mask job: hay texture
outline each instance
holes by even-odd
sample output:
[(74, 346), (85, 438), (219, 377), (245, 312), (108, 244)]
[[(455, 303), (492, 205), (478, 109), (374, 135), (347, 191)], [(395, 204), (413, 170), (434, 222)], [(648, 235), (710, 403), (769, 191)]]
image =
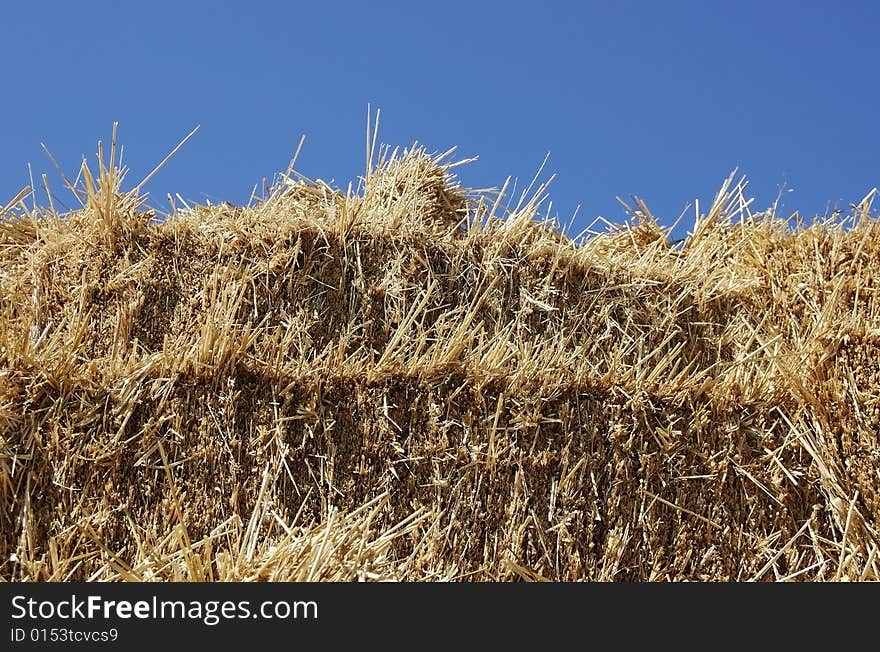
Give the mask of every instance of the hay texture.
[(122, 170), (112, 161), (72, 186), (84, 206), (72, 212), (26, 208), (16, 197), (0, 219), (0, 577), (6, 580), (876, 580), (880, 575), (880, 229), (866, 197), (847, 223), (792, 226), (772, 213), (751, 214), (740, 184), (729, 181), (683, 243), (673, 245), (642, 203), (630, 224), (574, 241), (539, 216), (543, 187), (512, 207), (494, 195), (467, 194), (457, 185), (448, 162), (417, 147), (401, 152), (380, 151), (357, 190), (346, 192), (294, 175), (282, 175), (266, 197), (247, 206), (180, 206), (158, 221), (136, 191), (122, 191)]

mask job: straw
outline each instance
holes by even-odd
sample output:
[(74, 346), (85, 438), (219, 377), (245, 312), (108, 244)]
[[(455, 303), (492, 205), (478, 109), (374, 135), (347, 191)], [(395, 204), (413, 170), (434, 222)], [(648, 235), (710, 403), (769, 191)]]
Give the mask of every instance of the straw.
[(876, 580), (880, 575), (880, 454), (880, 229), (867, 195), (849, 218), (796, 226), (774, 212), (751, 212), (743, 181), (731, 176), (680, 247), (638, 198), (631, 221), (574, 241), (541, 214), (548, 188), (537, 176), (522, 198), (467, 190), (455, 179), (449, 152), (434, 156), (418, 145), (402, 150), (378, 146), (370, 124), (363, 182), (345, 191), (287, 170), (265, 196), (246, 206), (177, 204), (165, 221), (154, 221), (141, 184), (127, 191), (113, 136), (109, 164), (83, 165), (76, 182), (63, 178), (83, 206), (66, 214), (24, 203), (28, 188), (4, 204), (0, 235), (0, 577), (5, 580), (459, 580), (463, 581), (580, 580)]

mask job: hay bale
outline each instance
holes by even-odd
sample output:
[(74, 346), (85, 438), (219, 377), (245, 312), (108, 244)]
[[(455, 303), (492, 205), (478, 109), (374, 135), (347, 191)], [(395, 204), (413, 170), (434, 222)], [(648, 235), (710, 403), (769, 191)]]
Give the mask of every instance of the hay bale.
[(71, 215), (7, 211), (0, 224), (0, 571), (4, 580), (351, 580), (669, 580), (878, 579), (880, 431), (879, 228), (864, 201), (857, 222), (791, 230), (773, 213), (740, 218), (742, 186), (726, 187), (682, 247), (671, 247), (648, 212), (637, 224), (576, 243), (536, 219), (537, 199), (506, 215), (491, 212), (498, 202), (467, 197), (441, 161), (416, 148), (384, 157), (367, 176), (362, 194), (342, 193), (320, 182), (289, 181), (254, 207), (196, 206), (152, 222), (136, 193), (122, 193), (112, 165), (90, 180), (87, 206)]

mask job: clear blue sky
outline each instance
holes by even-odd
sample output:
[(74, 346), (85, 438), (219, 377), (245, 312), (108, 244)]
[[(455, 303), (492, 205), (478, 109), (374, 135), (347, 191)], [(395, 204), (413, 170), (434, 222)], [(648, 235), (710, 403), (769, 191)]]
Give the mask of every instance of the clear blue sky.
[(420, 141), (433, 151), (457, 145), (461, 156), (479, 155), (480, 160), (460, 172), (470, 186), (499, 185), (508, 174), (527, 182), (549, 151), (548, 171), (558, 173), (550, 194), (563, 223), (581, 205), (575, 230), (600, 215), (619, 222), (624, 214), (614, 196), (641, 195), (663, 223), (671, 223), (696, 196), (707, 202), (735, 166), (748, 175), (758, 208), (769, 206), (784, 183), (786, 208), (811, 215), (858, 200), (880, 181), (878, 146), (880, 2), (398, 2), (304, 3), (84, 2), (10, 3), (4, 7), (0, 55), (3, 99), (0, 103), (0, 195), (4, 204), (27, 182), (27, 162), (48, 173), (57, 194), (69, 201), (39, 144), (45, 142), (71, 176), (84, 153), (93, 159), (97, 139), (108, 138), (112, 121), (118, 121), (133, 185), (197, 123), (202, 130), (148, 185), (154, 203), (162, 205), (169, 190), (195, 200), (245, 202), (254, 183), (285, 168), (302, 133), (308, 138), (297, 167), (304, 174), (345, 185), (363, 171), (366, 104), (382, 108), (381, 141), (399, 145)]

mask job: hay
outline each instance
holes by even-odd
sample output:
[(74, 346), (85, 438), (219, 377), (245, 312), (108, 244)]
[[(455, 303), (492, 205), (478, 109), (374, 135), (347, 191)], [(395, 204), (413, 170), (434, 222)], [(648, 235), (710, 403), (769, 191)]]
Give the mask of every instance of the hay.
[(357, 192), (343, 193), (323, 183), (285, 174), (265, 198), (248, 207), (190, 206), (157, 223), (136, 191), (122, 192), (122, 172), (114, 162), (82, 177), (82, 208), (62, 217), (52, 208), (30, 211), (16, 197), (0, 222), (0, 572), (4, 580), (874, 580), (880, 578), (880, 305), (880, 229), (866, 197), (849, 221), (791, 228), (773, 213), (750, 214), (741, 183), (728, 182), (682, 246), (673, 246), (642, 203), (633, 224), (575, 242), (537, 218), (544, 187), (508, 211), (500, 198), (469, 195), (456, 185), (449, 162), (416, 149), (382, 153)]

